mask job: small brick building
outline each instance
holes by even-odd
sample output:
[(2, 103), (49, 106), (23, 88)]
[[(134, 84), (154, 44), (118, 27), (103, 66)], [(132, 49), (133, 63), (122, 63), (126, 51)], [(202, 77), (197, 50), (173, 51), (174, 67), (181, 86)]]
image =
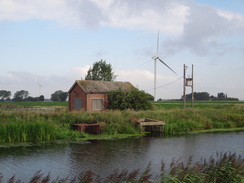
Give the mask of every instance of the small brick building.
[(123, 91), (130, 91), (132, 87), (135, 87), (129, 82), (120, 82), (110, 81), (112, 82), (107, 81), (103, 81), (83, 80), (76, 80), (75, 82), (68, 92), (69, 94), (69, 111), (76, 110), (82, 110), (90, 112), (95, 111), (99, 111), (107, 109), (108, 101), (108, 92), (114, 91), (118, 91), (120, 89)]

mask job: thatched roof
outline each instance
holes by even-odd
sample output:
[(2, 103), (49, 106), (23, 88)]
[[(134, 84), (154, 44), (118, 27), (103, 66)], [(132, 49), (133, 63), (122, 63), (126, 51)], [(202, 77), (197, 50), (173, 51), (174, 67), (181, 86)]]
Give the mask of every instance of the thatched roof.
[[(74, 85), (77, 83), (85, 93), (107, 93), (113, 91), (117, 91), (120, 89), (123, 91), (130, 91), (132, 87), (134, 87), (130, 82), (126, 82), (110, 81), (103, 81), (85, 80), (76, 80), (75, 84)], [(72, 90), (73, 86), (71, 89)]]

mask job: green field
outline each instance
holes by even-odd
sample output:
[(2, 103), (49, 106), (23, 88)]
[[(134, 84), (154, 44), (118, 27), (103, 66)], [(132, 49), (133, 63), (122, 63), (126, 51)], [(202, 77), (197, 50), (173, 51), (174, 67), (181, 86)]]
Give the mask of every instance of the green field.
[(27, 101), (29, 102), (0, 102), (0, 109), (2, 105), (2, 108), (9, 106), (12, 107), (10, 106), (30, 107), (68, 107), (68, 102), (50, 102), (52, 101), (48, 102), (31, 102)]
[[(194, 108), (211, 108), (215, 109), (224, 108), (230, 108), (236, 105), (244, 105), (244, 101), (195, 101), (194, 104)], [(158, 109), (173, 109), (177, 108), (179, 109), (183, 109), (183, 102), (181, 101), (164, 101), (160, 102), (153, 102), (153, 105)], [(191, 103), (192, 102), (188, 101), (186, 103), (186, 108), (192, 108)]]
[[(194, 108), (212, 108), (216, 109), (221, 108), (230, 108), (237, 105), (244, 105), (244, 101), (195, 101), (194, 104)], [(0, 102), (0, 107), (4, 105), (4, 106), (9, 105), (13, 106), (30, 107), (68, 107), (68, 102), (64, 101), (66, 102)], [(183, 102), (181, 101), (174, 100), (170, 100), (168, 101), (152, 102), (152, 103), (156, 110), (157, 109), (174, 109), (178, 108), (179, 109), (183, 109)], [(192, 102), (188, 101), (186, 103), (186, 108), (191, 108), (191, 103)]]

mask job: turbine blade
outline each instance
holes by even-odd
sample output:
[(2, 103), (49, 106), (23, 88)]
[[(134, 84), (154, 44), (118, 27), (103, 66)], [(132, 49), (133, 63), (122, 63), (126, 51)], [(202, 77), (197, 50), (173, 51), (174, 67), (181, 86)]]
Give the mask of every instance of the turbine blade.
[(173, 72), (177, 75), (177, 73), (172, 69), (164, 62), (158, 57), (157, 59), (167, 67)]

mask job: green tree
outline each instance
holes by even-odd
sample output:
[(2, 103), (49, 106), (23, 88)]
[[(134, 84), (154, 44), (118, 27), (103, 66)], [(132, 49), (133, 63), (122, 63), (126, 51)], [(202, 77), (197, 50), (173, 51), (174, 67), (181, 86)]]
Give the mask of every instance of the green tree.
[(217, 94), (217, 98), (220, 100), (225, 100), (226, 99), (226, 95), (222, 92)]
[(25, 90), (21, 90), (19, 91), (18, 91), (14, 94), (13, 101), (22, 101), (26, 99), (29, 95), (29, 92)]
[(85, 80), (96, 80), (109, 81), (113, 81), (116, 77), (112, 71), (112, 67), (111, 64), (107, 64), (106, 61), (107, 60), (101, 60), (99, 61), (94, 63), (92, 68), (89, 68), (89, 69), (86, 76), (85, 75)]
[(68, 93), (69, 92), (64, 92), (61, 90), (57, 90), (59, 91), (55, 91), (52, 95), (51, 93), (51, 100), (54, 101), (65, 101), (67, 99)]
[(40, 101), (44, 101), (45, 99), (43, 95), (40, 95), (39, 99), (40, 97)]
[(4, 90), (0, 90), (0, 101), (10, 100), (11, 92), (9, 91)]
[(68, 94), (68, 92), (64, 92), (60, 93), (59, 97), (60, 99), (60, 101), (66, 101)]
[(114, 92), (110, 92), (108, 95), (108, 109), (125, 110), (125, 109), (144, 110), (151, 109), (152, 107), (152, 106), (149, 100), (150, 96), (146, 93), (145, 92), (133, 87), (129, 92), (125, 92), (120, 89), (119, 91)]
[[(204, 100), (202, 101), (206, 100), (205, 101), (210, 99), (210, 96), (208, 92), (194, 92), (194, 99), (197, 100), (201, 100), (199, 101)], [(191, 93), (186, 95), (186, 100), (191, 100), (192, 98), (192, 94)], [(182, 97), (183, 99), (183, 96)]]

